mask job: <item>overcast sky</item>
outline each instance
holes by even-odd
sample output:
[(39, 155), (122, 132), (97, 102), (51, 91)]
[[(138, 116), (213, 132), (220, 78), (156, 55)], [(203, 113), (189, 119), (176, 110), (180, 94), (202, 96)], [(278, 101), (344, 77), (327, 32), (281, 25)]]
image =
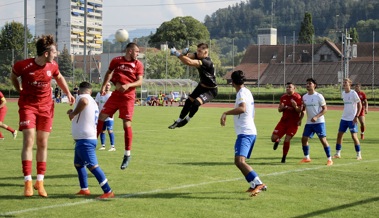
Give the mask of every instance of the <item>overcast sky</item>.
[[(106, 36), (114, 33), (116, 29), (123, 28), (128, 30), (158, 28), (163, 22), (168, 21), (178, 16), (191, 16), (200, 21), (203, 22), (206, 15), (210, 15), (220, 8), (225, 8), (230, 5), (234, 5), (242, 1), (240, 0), (141, 0), (137, 1), (133, 0), (104, 0), (103, 3), (103, 35)], [(7, 22), (15, 21), (24, 23), (24, 0), (0, 0), (0, 25), (1, 27)], [(27, 0), (28, 16), (28, 25), (34, 25), (35, 8), (34, 4), (35, 0)]]

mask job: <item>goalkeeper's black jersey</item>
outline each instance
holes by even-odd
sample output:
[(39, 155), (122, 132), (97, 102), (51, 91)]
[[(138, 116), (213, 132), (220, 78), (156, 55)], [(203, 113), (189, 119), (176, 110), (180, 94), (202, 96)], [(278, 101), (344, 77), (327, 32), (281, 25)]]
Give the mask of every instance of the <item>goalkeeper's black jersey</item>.
[[(202, 63), (200, 67), (198, 69), (200, 79), (200, 83), (208, 87), (215, 87), (217, 86), (215, 72), (214, 65), (210, 58), (211, 57), (205, 57), (207, 58), (199, 59)], [(197, 56), (196, 52), (195, 55), (196, 59), (198, 59)]]

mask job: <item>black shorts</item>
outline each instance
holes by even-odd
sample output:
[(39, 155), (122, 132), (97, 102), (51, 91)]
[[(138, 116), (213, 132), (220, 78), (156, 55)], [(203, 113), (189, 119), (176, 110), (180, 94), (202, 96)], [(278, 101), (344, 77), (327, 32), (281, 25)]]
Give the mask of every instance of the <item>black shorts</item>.
[(198, 98), (198, 96), (201, 100), (202, 98), (203, 104), (209, 102), (215, 98), (216, 97), (218, 93), (218, 89), (217, 87), (213, 88), (206, 88), (200, 85), (200, 82), (198, 85), (189, 96), (190, 97), (194, 99)]

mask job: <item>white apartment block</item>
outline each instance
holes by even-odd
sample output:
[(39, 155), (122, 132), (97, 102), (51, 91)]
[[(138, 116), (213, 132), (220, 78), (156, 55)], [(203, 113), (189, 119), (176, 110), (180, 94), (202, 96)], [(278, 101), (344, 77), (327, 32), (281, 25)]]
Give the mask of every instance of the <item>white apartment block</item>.
[(69, 54), (84, 55), (84, 35), (86, 31), (86, 49), (87, 55), (90, 51), (92, 54), (100, 54), (103, 50), (103, 41), (102, 37), (103, 23), (103, 0), (87, 0), (87, 20), (86, 29), (84, 24), (85, 10), (85, 0), (35, 0), (35, 35), (38, 36), (45, 34), (51, 34), (54, 36), (57, 43), (58, 51), (62, 51), (65, 46), (68, 50)]

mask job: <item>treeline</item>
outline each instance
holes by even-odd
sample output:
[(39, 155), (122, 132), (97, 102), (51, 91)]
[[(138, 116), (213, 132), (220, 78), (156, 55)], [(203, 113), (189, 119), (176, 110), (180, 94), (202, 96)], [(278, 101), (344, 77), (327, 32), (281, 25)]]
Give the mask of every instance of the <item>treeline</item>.
[(204, 23), (208, 29), (212, 38), (234, 38), (237, 46), (241, 49), (245, 48), (247, 44), (256, 43), (257, 39), (257, 32), (258, 28), (274, 27), (278, 29), (278, 37), (279, 43), (283, 41), (283, 36), (292, 37), (294, 32), (297, 39), (300, 25), (303, 20), (305, 12), (309, 12), (312, 16), (316, 37), (327, 37), (337, 42), (338, 38), (336, 33), (346, 28), (357, 28), (360, 39), (359, 41), (372, 41), (372, 31), (376, 31), (376, 41), (379, 37), (379, 0), (281, 0), (247, 0), (217, 11), (211, 15), (205, 17)]

